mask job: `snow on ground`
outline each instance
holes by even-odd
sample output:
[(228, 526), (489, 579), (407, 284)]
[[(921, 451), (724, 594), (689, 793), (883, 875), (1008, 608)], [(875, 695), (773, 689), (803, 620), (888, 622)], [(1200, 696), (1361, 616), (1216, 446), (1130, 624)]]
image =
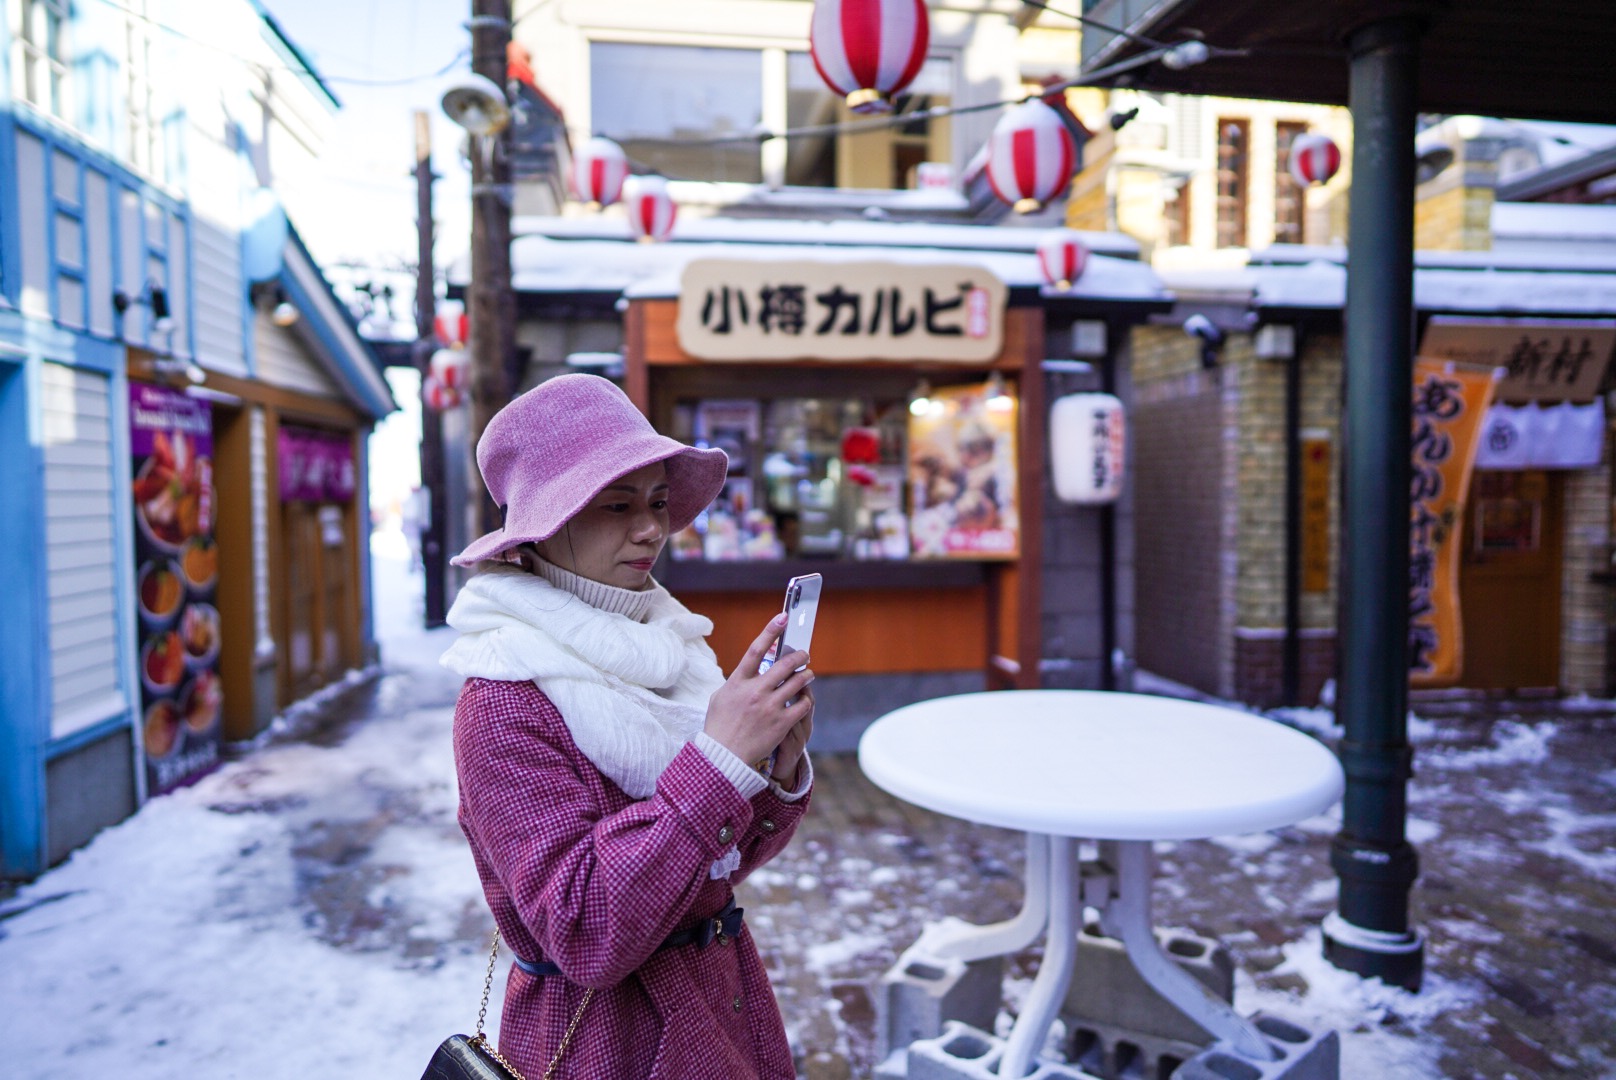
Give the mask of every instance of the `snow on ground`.
[[(0, 1075), (37, 1080), (104, 1074), (127, 1080), (417, 1076), (438, 1040), (473, 1026), (491, 925), (457, 824), (448, 736), (456, 681), (435, 664), (453, 632), (419, 630), (420, 577), (409, 575), (401, 543), (383, 534), (376, 543), (376, 627), (383, 650), (382, 674), (332, 690), (322, 708), (297, 710), (233, 762), (191, 788), (157, 799), (0, 906)], [(1427, 936), (1427, 983), (1417, 995), (1345, 974), (1323, 961), (1318, 924), (1336, 905), (1328, 845), (1341, 826), (1339, 808), (1271, 834), (1159, 845), (1155, 922), (1223, 942), (1237, 964), (1236, 1007), (1341, 1032), (1345, 1078), (1616, 1076), (1616, 944), (1605, 914), (1616, 878), (1616, 719), (1590, 702), (1535, 720), (1506, 715), (1410, 718), (1418, 772), (1410, 790), (1409, 834), (1420, 850), (1422, 872), (1410, 913)], [(878, 1058), (874, 985), (928, 922), (948, 915), (982, 923), (1010, 917), (1020, 906), (1021, 836), (922, 813), (875, 790), (849, 756), (824, 756), (812, 810), (788, 851), (738, 889), (803, 1068), (812, 1076), (867, 1076)], [(1018, 1011), (1041, 957), (1037, 947), (1008, 959), (1000, 1028)], [(1285, 710), (1280, 718), (1329, 741), (1337, 734), (1327, 710)]]

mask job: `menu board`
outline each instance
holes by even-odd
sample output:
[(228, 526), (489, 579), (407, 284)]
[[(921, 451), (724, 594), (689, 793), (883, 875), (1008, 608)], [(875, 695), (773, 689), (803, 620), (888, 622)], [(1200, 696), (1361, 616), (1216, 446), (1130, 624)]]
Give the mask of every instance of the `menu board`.
[(910, 533), (916, 557), (1015, 558), (1019, 552), (1016, 454), (1017, 401), (1002, 386), (993, 383), (942, 388), (912, 403), (909, 427), (909, 479), (912, 495)]
[(217, 671), (221, 624), (215, 602), (218, 577), (210, 405), (164, 387), (130, 383), (130, 430), (132, 463), (142, 728), (149, 793), (157, 795), (195, 778), (219, 762), (222, 694)]

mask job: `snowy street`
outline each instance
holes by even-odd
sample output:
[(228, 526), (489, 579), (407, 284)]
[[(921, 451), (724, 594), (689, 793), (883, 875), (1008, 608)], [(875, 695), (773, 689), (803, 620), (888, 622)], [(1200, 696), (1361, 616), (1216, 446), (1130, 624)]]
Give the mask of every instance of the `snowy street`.
[[(0, 1073), (23, 1080), (103, 1075), (126, 1079), (417, 1077), (439, 1040), (474, 1023), (491, 924), (457, 823), (449, 730), (457, 681), (435, 663), (453, 632), (419, 630), (419, 578), (409, 576), (397, 533), (374, 542), (380, 677), (358, 678), (278, 724), (274, 735), (191, 788), (157, 799), (0, 905)], [(1526, 716), (1445, 708), (1412, 723), (1417, 775), (1410, 788), (1410, 831), (1423, 865), (1412, 899), (1414, 921), (1428, 936), (1426, 989), (1417, 996), (1356, 980), (1321, 960), (1318, 923), (1335, 905), (1328, 851), (1338, 820), (1328, 815), (1268, 834), (1158, 847), (1157, 922), (1223, 940), (1239, 966), (1236, 1004), (1342, 1032), (1344, 1077), (1608, 1077), (1616, 1073), (1616, 938), (1607, 916), (1616, 881), (1616, 726), (1611, 702), (1568, 703)], [(820, 756), (814, 808), (790, 850), (739, 890), (805, 1075), (815, 1079), (868, 1075), (874, 1063), (872, 985), (930, 919), (953, 914), (979, 923), (1009, 917), (1019, 905), (1020, 836), (938, 817), (894, 801), (864, 780), (851, 756)], [(1036, 951), (1015, 959), (1000, 1026), (1007, 1024), (1037, 965)], [(1295, 710), (1282, 718), (1329, 739), (1328, 713)]]

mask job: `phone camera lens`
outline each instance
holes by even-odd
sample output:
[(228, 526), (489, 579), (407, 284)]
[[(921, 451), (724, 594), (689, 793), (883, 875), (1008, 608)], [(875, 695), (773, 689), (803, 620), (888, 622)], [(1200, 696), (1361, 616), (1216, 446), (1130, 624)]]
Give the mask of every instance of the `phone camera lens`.
[(792, 589), (791, 600), (791, 607), (796, 608), (800, 601), (800, 587)]

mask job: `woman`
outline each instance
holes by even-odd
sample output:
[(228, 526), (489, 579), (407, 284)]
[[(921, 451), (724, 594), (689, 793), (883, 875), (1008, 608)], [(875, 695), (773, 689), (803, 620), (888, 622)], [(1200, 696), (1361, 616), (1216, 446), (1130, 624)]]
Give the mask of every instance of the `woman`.
[[(777, 1005), (741, 910), (734, 907), (733, 885), (785, 847), (807, 807), (813, 774), (805, 750), (812, 724), (813, 698), (806, 653), (789, 653), (764, 677), (757, 669), (784, 626), (779, 616), (766, 626), (726, 680), (704, 639), (713, 624), (685, 609), (651, 578), (651, 567), (671, 533), (689, 524), (722, 488), (728, 466), (722, 451), (689, 447), (656, 433), (617, 386), (594, 375), (556, 377), (514, 400), (491, 420), (478, 445), (478, 466), (505, 523), (452, 560), (481, 571), (464, 586), (447, 619), (462, 634), (442, 662), (466, 679), (456, 710), (454, 740), (460, 791), (460, 817), (500, 933), (515, 955), (500, 1030), (499, 1051), (533, 1080), (543, 1075), (575, 1023), (555, 1077), (789, 1079), (796, 1075)], [(779, 747), (772, 781), (748, 765)]]

